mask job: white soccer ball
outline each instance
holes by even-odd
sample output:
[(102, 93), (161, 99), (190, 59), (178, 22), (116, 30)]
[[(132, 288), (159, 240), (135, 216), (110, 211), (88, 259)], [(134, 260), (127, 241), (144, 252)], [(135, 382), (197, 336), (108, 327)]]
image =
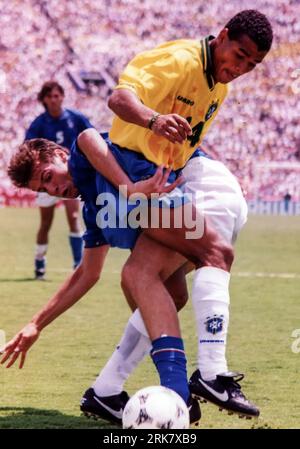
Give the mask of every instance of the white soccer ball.
[(135, 393), (126, 404), (123, 414), (123, 429), (189, 429), (189, 411), (184, 401), (177, 393), (170, 389), (160, 386), (151, 386), (142, 389)]

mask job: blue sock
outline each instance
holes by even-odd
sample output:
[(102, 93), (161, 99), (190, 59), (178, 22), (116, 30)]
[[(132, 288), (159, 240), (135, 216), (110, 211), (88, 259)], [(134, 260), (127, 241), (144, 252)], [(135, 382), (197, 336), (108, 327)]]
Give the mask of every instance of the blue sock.
[(186, 364), (186, 360), (182, 338), (166, 336), (167, 337), (161, 337), (152, 341), (152, 345), (151, 356), (159, 374), (161, 385), (170, 388), (179, 394), (184, 400), (187, 403), (190, 394), (188, 386)]
[(74, 265), (74, 269), (75, 268), (80, 264), (82, 257), (83, 244), (82, 237), (79, 235), (70, 234), (69, 236), (69, 240), (72, 251)]

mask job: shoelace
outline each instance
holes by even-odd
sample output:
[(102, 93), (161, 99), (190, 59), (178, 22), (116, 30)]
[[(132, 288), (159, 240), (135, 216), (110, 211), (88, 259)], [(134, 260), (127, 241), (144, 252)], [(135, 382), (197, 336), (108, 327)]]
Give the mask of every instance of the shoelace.
[(241, 389), (241, 385), (237, 382), (241, 382), (239, 381), (243, 380), (244, 376), (242, 373), (234, 378), (228, 379), (228, 380), (224, 382), (229, 390), (232, 397), (235, 398), (239, 397), (245, 400), (246, 402), (246, 398), (245, 396), (242, 392)]

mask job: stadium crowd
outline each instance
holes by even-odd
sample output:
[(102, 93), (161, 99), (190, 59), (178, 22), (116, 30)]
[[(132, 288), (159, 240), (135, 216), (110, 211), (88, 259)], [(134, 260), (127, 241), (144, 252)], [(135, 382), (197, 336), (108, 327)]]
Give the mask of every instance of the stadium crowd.
[[(169, 2), (158, 0), (72, 0), (13, 0), (5, 3), (0, 16), (1, 37), (0, 44), (1, 64), (0, 75), (0, 196), (12, 194), (12, 188), (4, 171), (12, 152), (24, 138), (24, 131), (32, 119), (43, 110), (36, 102), (36, 96), (42, 82), (55, 77), (66, 89), (66, 106), (80, 109), (99, 130), (108, 130), (112, 116), (106, 104), (108, 89), (106, 85), (94, 87), (88, 92), (78, 92), (67, 75), (68, 71), (104, 71), (115, 82), (126, 63), (134, 54), (168, 40), (180, 38), (198, 38), (208, 34), (216, 34), (231, 16), (240, 10), (249, 8), (249, 2), (244, 0), (232, 0), (228, 3), (217, 0), (189, 2), (185, 0), (173, 0)], [(240, 180), (248, 198), (281, 199), (288, 190), (294, 200), (300, 198), (298, 175), (300, 160), (300, 103), (299, 99), (300, 87), (300, 0), (253, 0), (251, 6), (265, 13), (272, 22), (275, 39), (272, 50), (264, 62), (247, 77), (243, 77), (233, 83), (230, 94), (205, 140), (204, 147), (228, 166)], [(271, 162), (278, 162), (277, 167), (270, 166)]]

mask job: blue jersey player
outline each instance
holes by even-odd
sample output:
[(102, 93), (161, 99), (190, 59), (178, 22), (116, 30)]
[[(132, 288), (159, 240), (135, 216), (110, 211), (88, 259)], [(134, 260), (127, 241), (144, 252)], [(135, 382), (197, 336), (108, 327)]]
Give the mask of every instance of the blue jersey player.
[[(54, 81), (49, 81), (44, 83), (38, 95), (38, 100), (42, 103), (45, 108), (45, 112), (39, 115), (31, 124), (26, 132), (25, 139), (44, 138), (70, 149), (73, 142), (82, 131), (92, 126), (89, 121), (84, 115), (77, 111), (63, 108), (64, 90), (60, 84)], [(39, 207), (40, 211), (40, 224), (36, 239), (35, 260), (35, 279), (44, 279), (46, 268), (46, 255), (48, 247), (48, 235), (53, 221), (55, 206), (60, 200), (57, 196), (50, 196), (44, 192), (37, 193), (36, 203)], [(69, 228), (69, 242), (71, 247), (73, 258), (73, 266), (75, 267), (80, 263), (82, 256), (82, 242), (79, 218), (79, 200), (72, 199), (64, 202)]]

